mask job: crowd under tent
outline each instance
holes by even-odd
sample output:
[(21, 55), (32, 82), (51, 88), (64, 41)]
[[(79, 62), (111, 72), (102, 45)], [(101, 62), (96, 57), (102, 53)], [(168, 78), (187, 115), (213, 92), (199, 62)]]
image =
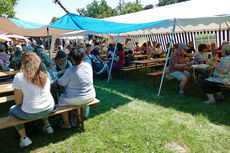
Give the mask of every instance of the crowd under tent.
[[(43, 27), (42, 28), (56, 29), (69, 30), (86, 30), (94, 32), (101, 34), (103, 33), (112, 35), (117, 37), (116, 43), (118, 42), (119, 34), (122, 36), (133, 35), (143, 35), (160, 34), (162, 35), (161, 40), (164, 36), (162, 34), (170, 34), (170, 47), (175, 37), (174, 33), (179, 34), (202, 31), (205, 32), (224, 29), (229, 31), (230, 12), (228, 4), (230, 2), (227, 0), (211, 0), (192, 0), (190, 1), (183, 2), (176, 4), (170, 5), (153, 9), (121, 16), (108, 18), (103, 20), (84, 17), (74, 14), (66, 14), (53, 24)], [(24, 27), (17, 22), (13, 21), (14, 24), (23, 29), (29, 27)], [(161, 86), (163, 82), (164, 75), (163, 73), (161, 84)], [(227, 34), (226, 38), (229, 39), (229, 34)], [(0, 30), (3, 30), (1, 23)], [(11, 32), (15, 31), (11, 27)], [(28, 24), (27, 22), (22, 24)], [(167, 63), (166, 60), (165, 67)], [(160, 89), (158, 94), (159, 96)], [(33, 28), (29, 29), (32, 30)]]

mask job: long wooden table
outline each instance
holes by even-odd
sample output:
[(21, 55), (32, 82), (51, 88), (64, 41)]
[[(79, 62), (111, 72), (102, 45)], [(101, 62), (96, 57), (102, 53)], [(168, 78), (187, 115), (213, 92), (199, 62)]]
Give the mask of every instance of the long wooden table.
[(0, 72), (0, 77), (10, 76), (14, 75), (20, 71), (18, 70), (14, 71), (10, 71)]
[(140, 61), (136, 60), (138, 61), (132, 61), (132, 63), (137, 64), (144, 64), (153, 63), (162, 62), (166, 61), (166, 58), (159, 58), (155, 59), (143, 60), (138, 60)]
[(0, 94), (13, 92), (14, 90), (12, 87), (12, 83), (8, 83), (4, 84), (1, 84), (0, 87)]
[(195, 53), (185, 53), (185, 56), (190, 57), (196, 56), (195, 55)]
[(145, 69), (146, 69), (145, 71), (147, 72), (147, 69), (148, 64), (156, 63), (161, 62), (165, 62), (166, 60), (166, 58), (159, 58), (155, 59), (144, 60), (136, 61), (132, 61), (131, 63), (135, 64), (135, 68), (136, 72), (134, 73), (136, 73), (135, 78), (137, 83), (137, 65), (140, 64), (146, 65)]
[(149, 55), (136, 55), (134, 56), (135, 60), (137, 60), (141, 58), (142, 58), (146, 60), (147, 59)]

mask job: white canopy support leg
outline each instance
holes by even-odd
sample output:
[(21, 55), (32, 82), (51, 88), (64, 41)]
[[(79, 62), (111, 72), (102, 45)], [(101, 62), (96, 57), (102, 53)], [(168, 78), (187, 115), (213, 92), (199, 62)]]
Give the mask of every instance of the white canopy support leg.
[[(87, 34), (84, 35), (84, 46), (83, 46), (83, 52), (86, 53), (85, 47), (86, 48), (86, 40), (88, 41)], [(86, 38), (87, 38), (87, 39)]]
[(49, 28), (47, 26), (47, 42), (48, 46), (47, 44), (49, 56), (51, 62), (51, 54), (49, 46), (50, 46), (49, 40), (50, 42), (49, 37), (50, 37), (49, 34)]
[(52, 60), (54, 52), (55, 48), (55, 41), (57, 37), (58, 36), (52, 36), (51, 44), (50, 51), (50, 57)]
[(112, 60), (111, 64), (108, 78), (107, 82), (109, 83), (112, 69), (114, 58), (117, 46), (119, 37), (119, 34), (118, 34), (115, 47), (114, 50), (113, 57), (112, 55)]
[(160, 85), (157, 96), (159, 97), (160, 95), (161, 90), (164, 78), (167, 65), (168, 60), (170, 53), (170, 48), (171, 50), (173, 36), (175, 31), (176, 19), (174, 19), (174, 25), (173, 26), (172, 33), (170, 41), (170, 45), (169, 46), (167, 55), (165, 63), (163, 72), (161, 80)]

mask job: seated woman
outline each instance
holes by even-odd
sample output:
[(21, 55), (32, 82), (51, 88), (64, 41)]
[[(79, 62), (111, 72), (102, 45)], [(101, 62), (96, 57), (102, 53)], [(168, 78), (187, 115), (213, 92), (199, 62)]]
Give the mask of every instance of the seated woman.
[[(68, 69), (65, 73), (61, 78), (57, 80), (57, 83), (65, 88), (65, 90), (64, 94), (60, 97), (59, 101), (59, 105), (63, 106), (70, 105), (80, 105), (88, 103), (94, 99), (96, 95), (95, 90), (93, 84), (93, 73), (92, 68), (89, 63), (83, 62), (84, 58), (84, 54), (83, 51), (79, 50), (80, 49), (73, 48), (69, 54), (69, 56), (74, 66)], [(62, 115), (64, 121), (63, 128), (71, 128), (71, 126), (69, 120), (69, 113), (67, 112), (62, 114)], [(73, 111), (74, 114), (78, 113), (78, 111)]]
[[(112, 66), (112, 70), (116, 70), (124, 66), (125, 61), (124, 57), (125, 59), (125, 55), (124, 54), (122, 45), (119, 43), (117, 45), (117, 54), (115, 58), (114, 56), (114, 61)], [(110, 62), (107, 63), (109, 67), (110, 67), (112, 63)]]
[[(21, 68), (22, 72), (16, 74), (13, 81), (14, 94), (15, 100), (16, 105), (11, 107), (9, 112), (11, 116), (15, 116), (21, 119), (28, 120), (39, 118), (43, 116), (47, 115), (53, 111), (54, 107), (54, 100), (50, 92), (50, 81), (46, 73), (41, 66), (41, 60), (36, 54), (32, 52), (28, 52), (23, 54), (21, 58)], [(32, 142), (26, 135), (25, 129), (23, 124), (15, 126), (21, 138), (20, 141), (20, 147), (25, 147), (31, 144)], [(53, 133), (53, 130), (48, 121), (48, 118), (43, 118), (44, 124), (43, 131), (49, 134)]]
[(208, 78), (203, 82), (202, 87), (203, 92), (207, 94), (208, 100), (203, 103), (208, 104), (215, 104), (216, 102), (213, 94), (215, 93), (217, 94), (217, 98), (218, 100), (222, 100), (223, 99), (223, 95), (221, 95), (221, 89), (219, 86), (220, 84), (229, 85), (230, 85), (230, 45), (224, 45), (221, 51), (223, 56), (224, 56), (223, 60), (218, 64), (217, 62), (208, 62), (208, 64), (212, 65), (215, 69), (213, 76), (213, 77)]
[(147, 44), (145, 43), (141, 46), (140, 50), (141, 48), (141, 55), (146, 55), (147, 53)]
[(107, 58), (112, 58), (114, 50), (114, 44), (109, 44), (109, 46), (107, 54)]
[(18, 50), (14, 52), (13, 58), (11, 62), (10, 63), (9, 68), (11, 68), (15, 70), (19, 70), (21, 67), (21, 58), (22, 52), (19, 50)]
[(125, 53), (125, 62), (124, 66), (129, 66), (133, 63), (130, 63), (135, 60), (133, 55), (133, 51), (131, 50), (127, 51)]
[(152, 53), (152, 46), (150, 41), (147, 42), (147, 47), (146, 52), (147, 50), (147, 55), (151, 55)]
[(159, 42), (156, 46), (155, 50), (153, 52), (153, 57), (157, 58), (161, 57), (160, 56), (163, 52), (161, 46), (161, 45)]
[(50, 59), (48, 55), (44, 53), (44, 49), (40, 46), (36, 46), (34, 49), (34, 51), (40, 58), (42, 63), (46, 70), (50, 65)]
[[(198, 53), (197, 51), (194, 57), (194, 60), (195, 64), (202, 64), (203, 62), (207, 62), (208, 60), (202, 58), (202, 55), (207, 52), (207, 45), (205, 44), (200, 44), (198, 47)], [(201, 74), (200, 80), (202, 81), (206, 78), (208, 77), (208, 73), (206, 71), (202, 70), (198, 70), (200, 69), (196, 70), (196, 73), (197, 71), (200, 75)], [(195, 85), (198, 86), (200, 86), (196, 83), (195, 81)]]
[(109, 68), (105, 61), (102, 60), (99, 53), (100, 48), (97, 44), (97, 46), (95, 46), (93, 50), (91, 52), (89, 56), (90, 57), (92, 62), (93, 72), (98, 75), (104, 73), (102, 72), (107, 72), (108, 75), (109, 73)]
[(72, 66), (71, 62), (68, 59), (67, 61), (67, 56), (65, 52), (63, 51), (59, 51), (56, 55), (56, 56), (52, 62), (52, 65), (51, 65), (53, 77), (54, 79), (59, 78), (63, 75), (68, 68)]

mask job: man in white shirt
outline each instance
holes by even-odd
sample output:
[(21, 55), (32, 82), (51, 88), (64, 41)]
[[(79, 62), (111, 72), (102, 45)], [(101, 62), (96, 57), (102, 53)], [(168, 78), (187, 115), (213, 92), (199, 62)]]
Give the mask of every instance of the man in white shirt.
[(127, 51), (130, 50), (134, 51), (133, 50), (133, 44), (131, 40), (131, 37), (127, 37), (126, 40), (125, 47)]

